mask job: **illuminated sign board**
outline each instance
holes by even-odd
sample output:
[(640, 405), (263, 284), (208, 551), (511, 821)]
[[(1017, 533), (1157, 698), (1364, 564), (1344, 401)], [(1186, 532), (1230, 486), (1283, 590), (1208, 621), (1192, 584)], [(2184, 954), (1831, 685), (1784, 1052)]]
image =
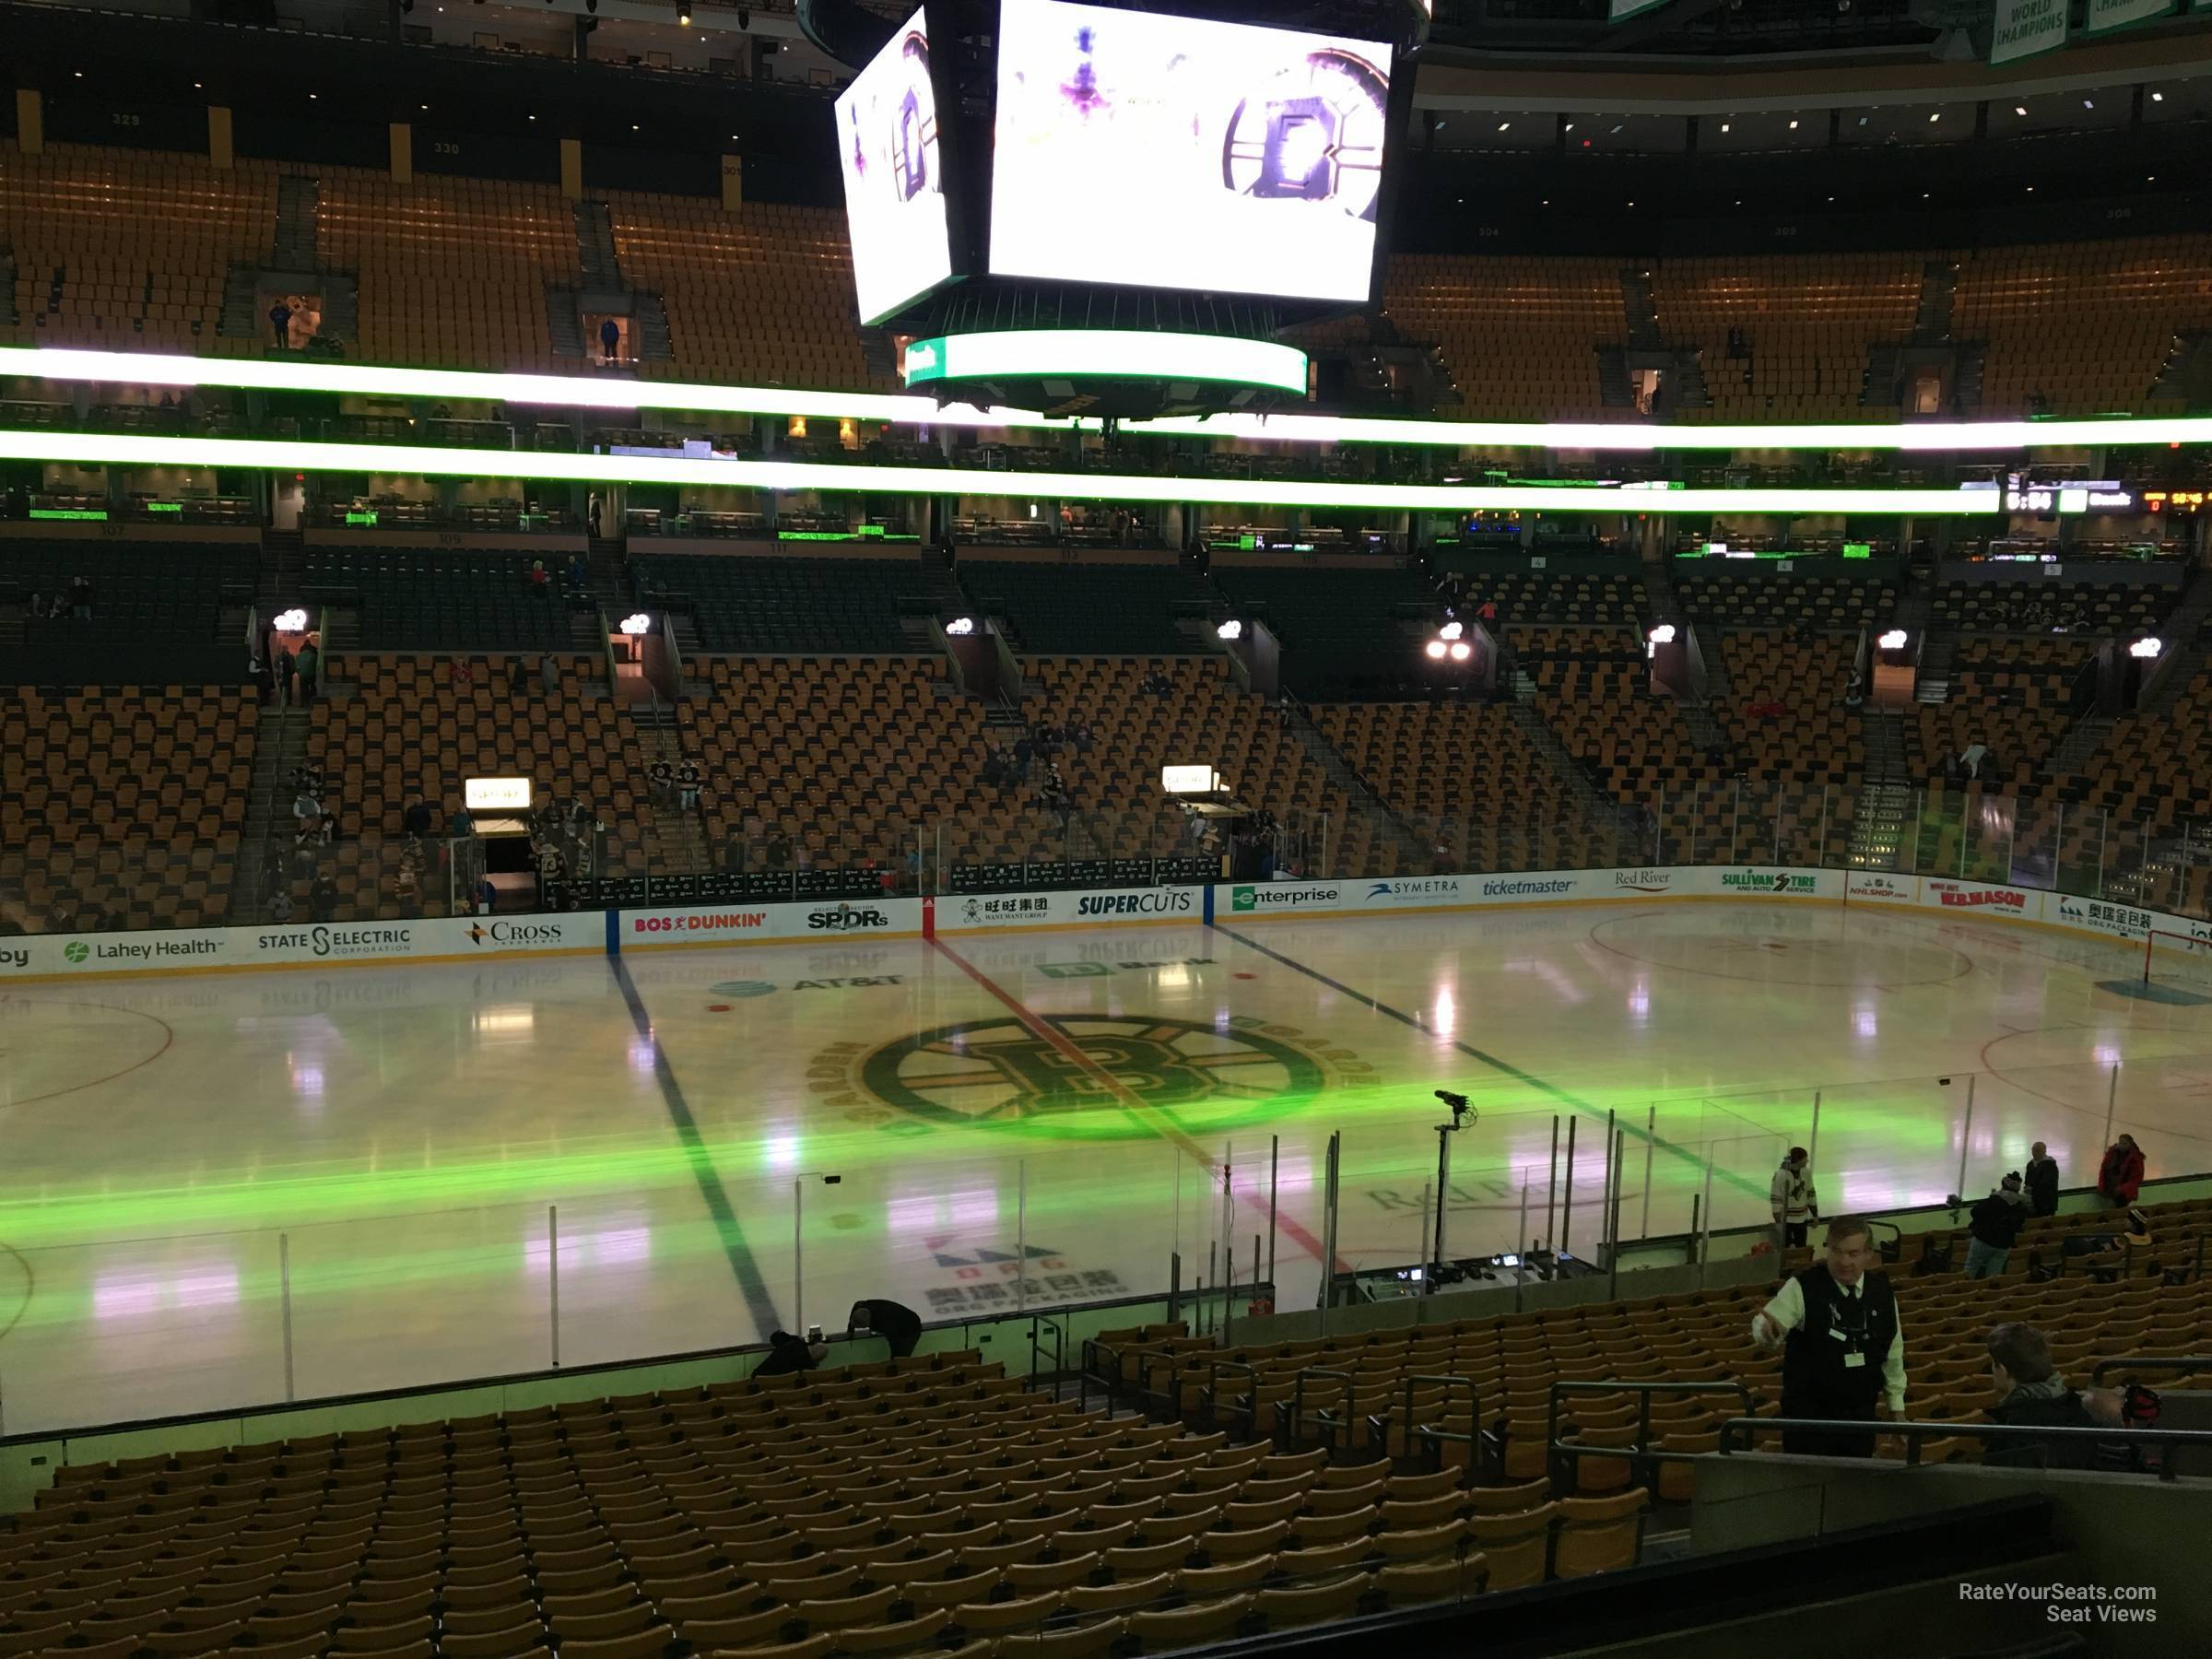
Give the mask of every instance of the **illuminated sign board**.
[(465, 803), (469, 811), (527, 811), (533, 803), (533, 781), (528, 778), (471, 778), (465, 781)]
[(1213, 766), (1199, 764), (1163, 765), (1161, 771), (1161, 786), (1164, 793), (1172, 795), (1194, 795), (1218, 794), (1220, 786), (1218, 775)]
[(1293, 347), (1264, 340), (1138, 330), (1025, 329), (955, 335), (914, 341), (906, 349), (902, 370), (908, 385), (945, 381), (1067, 377), (1198, 381), (1267, 387), (1303, 395), (1308, 379), (1306, 354)]

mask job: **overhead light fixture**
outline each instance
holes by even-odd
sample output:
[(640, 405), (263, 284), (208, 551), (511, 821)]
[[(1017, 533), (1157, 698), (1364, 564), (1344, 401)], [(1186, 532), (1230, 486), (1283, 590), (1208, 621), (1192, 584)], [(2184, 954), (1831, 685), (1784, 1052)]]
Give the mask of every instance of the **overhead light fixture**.
[(1668, 644), (1674, 642), (1678, 635), (1675, 624), (1662, 622), (1653, 627), (1647, 631), (1647, 641), (1653, 645)]
[(962, 616), (951, 619), (945, 624), (945, 631), (950, 637), (964, 637), (971, 635), (976, 631), (976, 624), (971, 617)]
[(2155, 103), (2162, 103), (2164, 99), (2161, 91), (2153, 90), (2150, 94), (2150, 100)]
[[(942, 406), (924, 395), (571, 375), (408, 368), (354, 362), (217, 358), (87, 348), (0, 346), (0, 376), (37, 380), (492, 402), (594, 410), (661, 409), (718, 415), (803, 416), (887, 424), (1095, 432), (1097, 423), (1003, 406)], [(2059, 418), (2048, 419), (1941, 419), (1882, 422), (1667, 424), (1418, 419), (1277, 413), (1162, 418), (1127, 423), (1124, 433), (1333, 445), (1367, 443), (1465, 449), (1495, 447), (1633, 453), (1759, 449), (1802, 452), (1841, 449), (1914, 453), (2212, 443), (2212, 416)], [(1924, 490), (1903, 492), (1926, 505), (1905, 505), (1895, 491), (1815, 491), (1835, 511), (1940, 512), (1935, 502), (1971, 492)], [(1608, 490), (1608, 498), (1661, 500), (1670, 511), (1697, 512), (1686, 500), (1729, 499), (1724, 489), (1654, 492), (1642, 488)], [(1409, 485), (1360, 495), (1359, 500), (1407, 502), (1457, 491)], [(65, 459), (62, 453), (28, 457), (14, 446), (37, 442), (40, 434), (0, 427), (0, 458)], [(1094, 498), (1072, 473), (1061, 479), (1070, 499)], [(1296, 498), (1295, 505), (1354, 505), (1352, 499)], [(176, 453), (182, 465), (218, 460), (187, 449)], [(1003, 495), (1006, 476), (972, 473), (977, 490), (994, 477)], [(89, 434), (64, 434), (64, 445), (100, 441)], [(1806, 492), (1753, 490), (1753, 496), (1800, 497)], [(1535, 501), (1570, 492), (1530, 489)], [(1246, 504), (1227, 492), (1206, 499)], [(937, 493), (917, 481), (909, 493)], [(139, 453), (137, 464), (163, 464)]]
[(1458, 641), (1464, 637), (1465, 624), (1454, 618), (1446, 622), (1439, 629), (1439, 637), (1448, 641)]
[(1798, 119), (1793, 118), (1788, 124), (1789, 130), (1794, 131), (1798, 130), (1800, 124)]
[(1507, 132), (1512, 124), (1510, 121), (1499, 123), (1497, 130), (1500, 133)]
[(2082, 100), (2083, 109), (2087, 110), (2093, 111), (2095, 107), (2093, 100), (2088, 99)]
[(1724, 122), (1721, 125), (1719, 130), (1723, 135), (1727, 134), (1732, 130), (1729, 123)]
[(308, 614), (304, 607), (295, 606), (279, 612), (273, 620), (273, 627), (277, 632), (289, 633), (303, 632), (307, 627)]
[(652, 629), (652, 618), (648, 613), (637, 612), (625, 617), (619, 626), (619, 632), (629, 637), (639, 637), (648, 634)]
[(1425, 647), (1425, 654), (1432, 660), (1444, 660), (1449, 648), (1443, 641), (1431, 639)]
[(1932, 112), (1929, 116), (1928, 119), (1931, 124), (1939, 122), (1941, 118), (1941, 112)]
[(688, 28), (692, 20), (691, 13), (687, 9), (679, 12), (679, 26)]
[(1893, 629), (1884, 632), (1878, 637), (1877, 643), (1881, 649), (1892, 651), (1902, 649), (1906, 644), (1908, 636), (1906, 630), (1900, 629)]
[(2132, 642), (2129, 648), (2131, 657), (2143, 660), (2156, 659), (2162, 652), (2162, 641), (2154, 637), (2147, 637)]
[(2016, 105), (2015, 110), (2016, 116), (2021, 117), (2025, 117), (2028, 112), (2024, 105)]
[(1243, 625), (1240, 619), (1231, 618), (1222, 622), (1217, 627), (1216, 633), (1218, 638), (1226, 641), (1233, 641), (1241, 638), (1243, 631)]
[(1449, 647), (1449, 653), (1453, 661), (1461, 662), (1468, 660), (1471, 655), (1471, 645), (1463, 640), (1452, 643)]

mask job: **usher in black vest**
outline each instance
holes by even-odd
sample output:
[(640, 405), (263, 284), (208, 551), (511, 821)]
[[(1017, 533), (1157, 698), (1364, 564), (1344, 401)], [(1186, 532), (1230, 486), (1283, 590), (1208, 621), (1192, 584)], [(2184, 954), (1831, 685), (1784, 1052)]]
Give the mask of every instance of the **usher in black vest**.
[[(1805, 1319), (1785, 1339), (1783, 1371), (1784, 1406), (1797, 1415), (1817, 1415), (1827, 1409), (1870, 1409), (1883, 1392), (1883, 1365), (1899, 1327), (1895, 1297), (1886, 1274), (1871, 1270), (1863, 1274), (1853, 1303), (1822, 1262), (1795, 1276), (1804, 1299)], [(1846, 1355), (1863, 1354), (1863, 1363), (1847, 1365)]]

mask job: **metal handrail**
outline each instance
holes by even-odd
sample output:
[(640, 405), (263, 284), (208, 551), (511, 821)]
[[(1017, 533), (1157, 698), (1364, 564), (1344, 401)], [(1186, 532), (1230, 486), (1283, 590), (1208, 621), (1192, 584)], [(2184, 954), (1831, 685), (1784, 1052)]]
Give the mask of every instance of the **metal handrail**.
[[(2121, 1443), (2168, 1448), (2194, 1444), (2212, 1445), (2212, 1430), (2114, 1429), (2002, 1424), (1971, 1424), (1959, 1421), (1907, 1421), (1757, 1417), (1728, 1419), (1722, 1427), (1719, 1452), (1724, 1455), (1735, 1454), (1738, 1430), (1746, 1437), (1742, 1450), (1750, 1451), (1749, 1437), (1756, 1433), (1797, 1430), (1868, 1435), (1899, 1435), (1906, 1441), (1907, 1466), (1922, 1466), (1919, 1453), (1922, 1441), (1971, 1435), (1983, 1439), (2018, 1440), (2033, 1442), (2078, 1441), (2090, 1446)], [(2162, 1462), (2159, 1477), (2169, 1482), (2179, 1477), (2178, 1460), (2168, 1458)]]
[(1324, 1368), (1305, 1368), (1296, 1372), (1288, 1427), (1294, 1440), (1307, 1417), (1303, 1399), (1308, 1377), (1328, 1378), (1342, 1383), (1341, 1412), (1334, 1414), (1316, 1409), (1313, 1418), (1326, 1430), (1348, 1423), (1352, 1416), (1355, 1377), (1350, 1371)]
[[(1120, 1382), (1120, 1347), (1091, 1337), (1085, 1337), (1080, 1347), (1081, 1366), (1078, 1383), (1078, 1403), (1081, 1409), (1088, 1411), (1088, 1386), (1095, 1374), (1102, 1384), (1110, 1411), (1117, 1395)], [(1112, 1369), (1100, 1371), (1100, 1361), (1102, 1356)]]
[[(1472, 1377), (1439, 1374), (1409, 1374), (1404, 1378), (1404, 1396), (1397, 1410), (1408, 1451), (1416, 1441), (1435, 1454), (1439, 1468), (1442, 1463), (1442, 1447), (1445, 1442), (1464, 1443), (1468, 1449), (1461, 1488), (1473, 1487), (1477, 1465), (1476, 1447), (1480, 1438), (1479, 1391)], [(1447, 1393), (1458, 1386), (1467, 1390), (1468, 1418), (1465, 1433), (1423, 1424), (1416, 1426), (1412, 1417), (1416, 1385), (1441, 1385)], [(1386, 1453), (1389, 1414), (1370, 1414), (1370, 1434), (1382, 1441)]]
[(1037, 1375), (1037, 1360), (1041, 1351), (1040, 1332), (1048, 1330), (1053, 1333), (1054, 1361), (1053, 1374), (1056, 1382), (1065, 1371), (1065, 1330), (1061, 1324), (1040, 1316), (1032, 1318), (1030, 1338), (1030, 1376), (1023, 1382), (1025, 1393)]
[(2090, 1377), (2092, 1386), (2100, 1384), (2109, 1371), (2121, 1369), (2174, 1371), (2212, 1370), (2212, 1356), (2166, 1356), (2115, 1359), (2098, 1361), (2092, 1368)]
[(1252, 1392), (1246, 1414), (1246, 1433), (1256, 1438), (1258, 1431), (1257, 1370), (1251, 1364), (1220, 1357), (1217, 1354), (1209, 1359), (1207, 1381), (1202, 1392), (1202, 1398), (1208, 1421), (1218, 1424), (1220, 1409), (1218, 1382), (1219, 1373), (1224, 1370), (1242, 1371), (1248, 1379)]
[[(1751, 1391), (1739, 1382), (1706, 1381), (1654, 1382), (1557, 1381), (1550, 1385), (1547, 1403), (1547, 1447), (1552, 1452), (1578, 1455), (1609, 1453), (1639, 1465), (1654, 1460), (1649, 1449), (1651, 1400), (1656, 1394), (1732, 1394), (1737, 1397), (1747, 1416), (1757, 1404)], [(1636, 1394), (1639, 1406), (1636, 1441), (1628, 1448), (1584, 1447), (1578, 1441), (1562, 1441), (1559, 1432), (1561, 1396), (1570, 1394)], [(1553, 1480), (1557, 1486), (1560, 1471), (1553, 1470)]]
[(1169, 1381), (1166, 1395), (1171, 1410), (1179, 1394), (1179, 1385), (1174, 1380), (1190, 1350), (1171, 1349), (1148, 1351), (1141, 1357), (1138, 1382), (1140, 1394), (1155, 1392), (1157, 1375), (1162, 1364), (1168, 1368)]

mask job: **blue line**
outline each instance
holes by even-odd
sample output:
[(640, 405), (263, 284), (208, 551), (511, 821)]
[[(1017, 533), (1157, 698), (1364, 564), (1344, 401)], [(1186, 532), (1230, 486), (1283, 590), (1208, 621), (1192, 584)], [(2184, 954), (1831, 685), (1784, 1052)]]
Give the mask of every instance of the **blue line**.
[[(1418, 1018), (1370, 996), (1307, 965), (1217, 923), (1214, 930), (1251, 949), (1325, 985), (1380, 1014), (1431, 1036), (1437, 1035)], [(1574, 1111), (1598, 1118), (1607, 1115), (1602, 1109), (1502, 1059), (1456, 1039), (1446, 1039), (1457, 1051)], [(1638, 1140), (1646, 1140), (1701, 1170), (1706, 1161), (1688, 1149), (1616, 1116), (1615, 1125)], [(1763, 1195), (1766, 1191), (1754, 1182), (1715, 1167), (1714, 1178), (1733, 1183), (1745, 1191)]]
[(617, 956), (609, 968), (625, 999), (639, 1035), (652, 1045), (655, 1077), (688, 1163), (719, 1235), (720, 1241), (761, 1338), (782, 1328), (779, 1313), (743, 1233), (736, 1216), (665, 1053), (653, 1030), (650, 1015), (626, 965)]

